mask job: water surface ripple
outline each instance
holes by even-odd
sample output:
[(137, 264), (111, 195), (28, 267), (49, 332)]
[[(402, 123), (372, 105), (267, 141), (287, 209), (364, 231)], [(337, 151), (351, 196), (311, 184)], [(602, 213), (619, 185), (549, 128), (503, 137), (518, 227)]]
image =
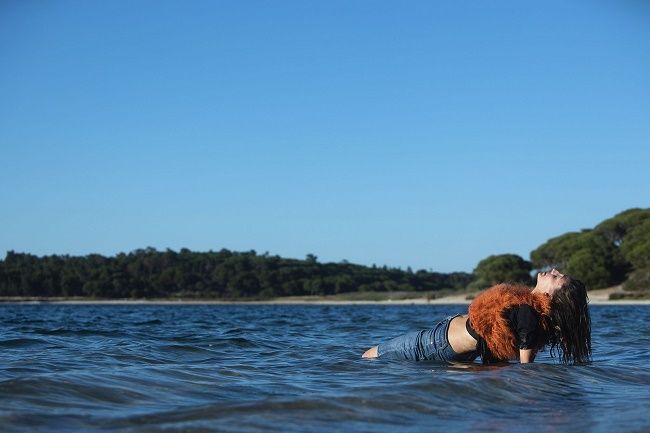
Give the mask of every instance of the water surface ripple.
[(273, 432), (409, 432), (462, 430), (496, 432), (650, 432), (650, 367), (650, 306), (592, 306), (594, 361), (586, 366), (562, 366), (543, 352), (535, 364), (486, 367), (475, 364), (458, 366), (360, 359), (360, 353), (371, 345), (407, 331), (426, 328), (443, 316), (464, 311), (464, 306), (418, 305), (389, 306), (175, 305), (0, 305), (0, 431), (5, 432)]

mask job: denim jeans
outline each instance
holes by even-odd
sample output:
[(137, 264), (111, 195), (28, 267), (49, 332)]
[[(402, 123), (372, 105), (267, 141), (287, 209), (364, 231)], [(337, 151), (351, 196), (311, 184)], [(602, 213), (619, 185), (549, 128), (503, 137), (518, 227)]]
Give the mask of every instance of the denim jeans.
[(456, 353), (452, 348), (448, 338), (448, 332), (451, 320), (459, 315), (447, 317), (436, 325), (433, 329), (411, 332), (379, 345), (377, 351), (379, 358), (421, 361), (422, 360), (430, 360), (444, 362), (451, 362), (455, 361), (470, 362), (474, 360), (478, 355), (476, 351), (460, 354)]

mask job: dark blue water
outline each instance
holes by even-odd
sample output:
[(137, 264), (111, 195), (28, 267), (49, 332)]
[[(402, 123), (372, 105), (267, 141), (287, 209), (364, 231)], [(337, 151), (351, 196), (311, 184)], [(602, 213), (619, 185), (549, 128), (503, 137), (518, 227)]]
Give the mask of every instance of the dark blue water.
[(146, 306), (101, 305), (0, 305), (0, 432), (271, 432), (413, 432), (458, 430), (508, 432), (650, 432), (650, 306), (592, 306), (594, 361), (589, 366), (560, 366), (546, 354), (539, 355), (536, 364), (462, 368), (432, 364), (359, 359), (363, 349), (406, 331), (428, 327), (438, 318), (467, 309), (462, 306), (318, 306), (228, 305)]

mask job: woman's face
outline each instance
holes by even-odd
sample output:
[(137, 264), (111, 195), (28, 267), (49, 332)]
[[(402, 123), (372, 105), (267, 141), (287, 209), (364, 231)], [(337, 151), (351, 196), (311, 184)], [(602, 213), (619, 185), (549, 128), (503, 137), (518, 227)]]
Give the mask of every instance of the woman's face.
[(568, 277), (561, 273), (555, 269), (553, 269), (549, 272), (544, 272), (538, 273), (537, 278), (537, 283), (535, 288), (532, 292), (543, 293), (551, 297), (555, 294), (555, 292), (565, 285), (569, 282)]

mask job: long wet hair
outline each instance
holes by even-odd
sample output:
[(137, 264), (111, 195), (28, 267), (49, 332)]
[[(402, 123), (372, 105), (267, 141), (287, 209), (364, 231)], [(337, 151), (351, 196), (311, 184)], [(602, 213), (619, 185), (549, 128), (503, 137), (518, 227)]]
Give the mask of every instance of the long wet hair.
[(564, 364), (580, 364), (588, 362), (591, 356), (591, 323), (588, 305), (588, 299), (586, 287), (581, 281), (567, 276), (568, 282), (554, 294), (551, 300), (549, 335), (550, 353), (553, 357), (556, 353)]

